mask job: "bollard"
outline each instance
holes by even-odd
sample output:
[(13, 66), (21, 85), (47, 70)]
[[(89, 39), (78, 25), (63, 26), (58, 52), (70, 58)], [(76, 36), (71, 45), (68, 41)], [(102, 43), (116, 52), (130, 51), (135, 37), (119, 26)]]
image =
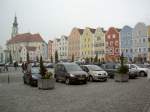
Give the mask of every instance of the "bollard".
[(8, 76), (8, 85), (10, 82), (9, 73)]

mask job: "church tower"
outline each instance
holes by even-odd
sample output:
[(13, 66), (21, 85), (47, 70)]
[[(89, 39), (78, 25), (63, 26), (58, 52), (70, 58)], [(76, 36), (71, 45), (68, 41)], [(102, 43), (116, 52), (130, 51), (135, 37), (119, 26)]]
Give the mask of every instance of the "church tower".
[(16, 14), (14, 20), (13, 24), (11, 37), (13, 38), (14, 37), (18, 34), (18, 26)]

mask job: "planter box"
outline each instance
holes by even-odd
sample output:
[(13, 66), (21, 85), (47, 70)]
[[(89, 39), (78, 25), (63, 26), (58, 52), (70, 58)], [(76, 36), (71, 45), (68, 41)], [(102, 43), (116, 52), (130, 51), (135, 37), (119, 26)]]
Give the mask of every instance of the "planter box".
[(55, 87), (55, 79), (53, 78), (51, 79), (39, 79), (38, 82), (38, 88), (41, 89), (45, 90), (50, 89), (54, 89)]
[(129, 78), (129, 75), (127, 74), (117, 74), (119, 73), (115, 74), (115, 81), (118, 82), (128, 82)]

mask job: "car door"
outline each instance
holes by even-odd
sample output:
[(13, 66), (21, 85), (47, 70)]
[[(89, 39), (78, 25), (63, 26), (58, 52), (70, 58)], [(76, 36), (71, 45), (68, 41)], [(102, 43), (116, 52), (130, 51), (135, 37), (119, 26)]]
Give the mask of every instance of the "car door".
[(64, 65), (60, 65), (60, 78), (63, 82), (64, 81), (66, 80), (67, 72)]

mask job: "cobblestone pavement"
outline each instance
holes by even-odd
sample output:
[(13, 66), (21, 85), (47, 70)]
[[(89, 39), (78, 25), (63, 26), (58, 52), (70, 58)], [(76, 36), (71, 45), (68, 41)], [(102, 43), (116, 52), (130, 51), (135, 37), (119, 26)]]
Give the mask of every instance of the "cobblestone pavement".
[[(56, 86), (54, 90), (39, 90), (39, 89), (35, 87), (31, 87), (23, 84), (21, 71), (16, 71), (12, 70), (12, 72), (4, 73), (0, 73), (0, 112), (150, 112), (148, 110), (150, 106), (150, 81), (149, 81), (145, 78), (140, 78), (132, 80), (126, 83), (121, 83), (113, 82), (115, 81), (110, 79), (106, 82), (96, 82), (90, 83), (90, 82), (86, 85), (69, 85), (69, 86), (62, 83), (56, 83)], [(10, 82), (8, 85), (8, 73), (10, 78)]]

